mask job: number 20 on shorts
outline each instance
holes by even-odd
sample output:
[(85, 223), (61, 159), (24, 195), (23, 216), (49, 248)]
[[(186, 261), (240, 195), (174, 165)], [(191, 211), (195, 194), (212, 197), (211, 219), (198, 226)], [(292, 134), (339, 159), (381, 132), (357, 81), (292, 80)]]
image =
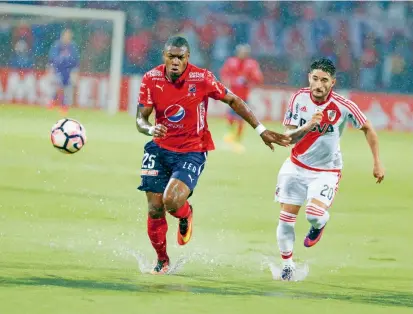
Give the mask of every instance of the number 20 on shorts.
[(328, 200), (332, 200), (332, 198), (334, 194), (334, 190), (333, 188), (328, 186), (329, 185), (324, 185), (322, 191), (321, 189), (320, 195), (327, 198)]

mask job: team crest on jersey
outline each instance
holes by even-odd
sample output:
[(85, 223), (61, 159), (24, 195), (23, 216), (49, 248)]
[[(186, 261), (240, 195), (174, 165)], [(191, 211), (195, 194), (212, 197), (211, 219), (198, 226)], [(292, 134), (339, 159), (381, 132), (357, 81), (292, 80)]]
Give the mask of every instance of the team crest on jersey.
[(165, 109), (164, 114), (166, 119), (171, 122), (176, 123), (181, 121), (185, 116), (185, 109), (181, 106), (177, 104), (173, 104), (175, 105), (171, 105)]
[(194, 84), (189, 84), (188, 91), (190, 93), (196, 93), (196, 85)]
[(334, 121), (336, 117), (337, 112), (335, 111), (337, 110), (327, 110), (327, 114), (328, 118), (330, 121)]

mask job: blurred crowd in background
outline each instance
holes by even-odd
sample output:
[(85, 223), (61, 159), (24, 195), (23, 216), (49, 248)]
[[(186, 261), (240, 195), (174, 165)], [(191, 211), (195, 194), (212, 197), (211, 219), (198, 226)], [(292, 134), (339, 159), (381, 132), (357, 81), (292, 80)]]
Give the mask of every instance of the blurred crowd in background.
[[(273, 84), (295, 86), (305, 86), (309, 62), (316, 57), (323, 56), (332, 59), (338, 68), (338, 87), (343, 88), (405, 93), (413, 93), (413, 2), (255, 2), (250, 1), (212, 2), (160, 2), (156, 1), (140, 2), (105, 1), (4, 1), (10, 3), (51, 6), (122, 10), (126, 13), (125, 50), (122, 70), (126, 74), (141, 74), (162, 62), (161, 51), (164, 43), (169, 36), (179, 34), (187, 38), (191, 46), (191, 62), (198, 66), (210, 68), (218, 77), (219, 70), (227, 58), (233, 55), (236, 44), (247, 43), (251, 46), (252, 57), (258, 59), (265, 78), (265, 84)], [(113, 25), (106, 21), (80, 21), (32, 16), (4, 15), (0, 16), (0, 41), (2, 45), (0, 56), (0, 67), (44, 69), (47, 65), (49, 49), (65, 27), (69, 27), (74, 33), (74, 42), (78, 45), (81, 57), (80, 70), (84, 72), (108, 72), (110, 64), (110, 50)]]

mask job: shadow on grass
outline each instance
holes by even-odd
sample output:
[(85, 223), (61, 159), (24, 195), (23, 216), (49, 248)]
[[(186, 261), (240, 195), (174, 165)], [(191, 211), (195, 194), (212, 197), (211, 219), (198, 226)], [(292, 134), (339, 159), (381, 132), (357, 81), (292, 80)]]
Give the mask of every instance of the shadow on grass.
[(177, 292), (183, 292), (201, 295), (207, 295), (246, 296), (277, 297), (295, 299), (335, 300), (384, 306), (413, 307), (413, 294), (383, 290), (371, 290), (354, 287), (349, 287), (333, 286), (335, 292), (317, 292), (294, 290), (289, 289), (285, 286), (277, 285), (264, 287), (258, 283), (241, 283), (220, 281), (218, 280), (214, 282), (215, 286), (194, 284), (151, 284), (147, 282), (142, 283), (129, 281), (117, 282), (100, 281), (89, 279), (72, 279), (50, 276), (48, 277), (38, 277), (16, 278), (0, 277), (0, 286), (49, 286), (80, 289), (97, 290), (105, 290), (123, 292), (152, 293), (155, 294), (163, 293), (167, 294)]

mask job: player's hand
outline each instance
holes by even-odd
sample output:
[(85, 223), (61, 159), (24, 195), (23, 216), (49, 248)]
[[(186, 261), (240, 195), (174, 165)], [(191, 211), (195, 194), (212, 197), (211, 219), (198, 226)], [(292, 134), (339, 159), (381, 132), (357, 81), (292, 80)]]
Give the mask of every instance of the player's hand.
[(274, 151), (274, 146), (271, 144), (274, 143), (281, 146), (287, 146), (289, 145), (291, 141), (291, 137), (287, 135), (268, 130), (266, 130), (260, 134), (261, 137), (265, 144), (266, 145), (273, 151)]
[(314, 113), (311, 119), (311, 124), (314, 125), (318, 125), (320, 124), (323, 117), (323, 112), (319, 111), (315, 112), (317, 113)]
[(155, 127), (153, 135), (154, 137), (158, 137), (160, 138), (165, 136), (167, 132), (167, 127), (161, 124), (157, 124)]
[(376, 183), (381, 183), (384, 179), (384, 174), (385, 172), (383, 167), (380, 162), (374, 164), (373, 172), (373, 176), (377, 179)]

